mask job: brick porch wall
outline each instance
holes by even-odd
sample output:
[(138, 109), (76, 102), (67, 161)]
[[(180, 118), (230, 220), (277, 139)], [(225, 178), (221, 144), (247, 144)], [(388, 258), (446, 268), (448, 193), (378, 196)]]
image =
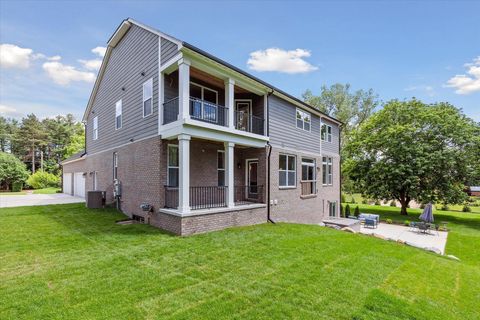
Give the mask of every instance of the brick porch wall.
[[(321, 156), (314, 156), (310, 154), (304, 154), (300, 152), (294, 152), (273, 147), (271, 155), (271, 200), (277, 200), (277, 205), (271, 205), (271, 218), (275, 221), (314, 224), (319, 223), (326, 217), (328, 217), (328, 201), (332, 202), (337, 201), (337, 212), (340, 202), (340, 185), (339, 156), (333, 156), (333, 186), (322, 186), (322, 161)], [(301, 197), (301, 187), (300, 183), (301, 177), (301, 161), (302, 157), (313, 159), (315, 160), (318, 193), (316, 197), (303, 199)], [(279, 184), (279, 154), (281, 153), (296, 156), (296, 167), (297, 171), (296, 188), (280, 189)]]

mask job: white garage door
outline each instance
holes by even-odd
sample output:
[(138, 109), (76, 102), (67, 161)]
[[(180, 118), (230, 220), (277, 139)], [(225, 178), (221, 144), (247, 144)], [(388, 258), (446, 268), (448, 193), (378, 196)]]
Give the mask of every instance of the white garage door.
[(76, 172), (74, 175), (74, 195), (77, 196), (81, 197), (85, 197), (85, 177), (83, 176), (83, 172)]
[(72, 173), (64, 173), (63, 176), (63, 193), (72, 195)]

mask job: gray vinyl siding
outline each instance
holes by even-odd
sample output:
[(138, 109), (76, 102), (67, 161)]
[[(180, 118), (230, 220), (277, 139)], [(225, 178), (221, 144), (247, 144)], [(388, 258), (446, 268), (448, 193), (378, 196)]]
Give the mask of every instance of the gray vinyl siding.
[[(133, 24), (129, 31), (113, 50), (110, 57), (93, 103), (92, 111), (87, 117), (87, 153), (91, 154), (127, 143), (131, 139), (138, 140), (158, 133), (158, 36)], [(144, 118), (142, 105), (143, 101), (142, 84), (153, 77), (153, 114)], [(115, 103), (122, 99), (122, 128), (115, 131)], [(92, 136), (93, 126), (93, 120), (94, 116), (98, 116), (98, 139), (94, 141)]]
[(339, 126), (336, 124), (324, 118), (321, 120), (326, 124), (331, 126), (332, 128), (332, 142), (322, 141), (321, 140), (322, 146), (322, 153), (326, 152), (329, 153), (338, 154), (339, 152)]
[(161, 38), (161, 65), (165, 64), (169, 60), (177, 54), (178, 50), (178, 45), (164, 38)]
[(296, 106), (284, 100), (272, 95), (269, 98), (269, 135), (271, 144), (277, 146), (294, 149), (300, 151), (320, 154), (320, 118), (312, 114), (311, 115), (311, 132), (296, 127)]

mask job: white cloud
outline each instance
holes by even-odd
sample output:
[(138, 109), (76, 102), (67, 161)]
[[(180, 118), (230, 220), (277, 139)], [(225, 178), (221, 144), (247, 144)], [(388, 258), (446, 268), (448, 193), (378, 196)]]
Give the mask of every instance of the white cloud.
[(15, 45), (9, 44), (0, 44), (0, 66), (3, 68), (13, 68), (26, 69), (30, 66), (30, 62), (32, 58), (33, 50), (28, 48), (22, 48)]
[(61, 60), (61, 56), (57, 55), (50, 57), (47, 58), (48, 61), (57, 61)]
[(468, 68), (466, 72), (468, 74), (456, 75), (449, 79), (445, 85), (447, 87), (456, 88), (455, 93), (464, 95), (472, 93), (480, 90), (480, 56), (479, 56), (472, 61), (474, 62), (464, 64), (465, 67)]
[(0, 105), (0, 115), (6, 117), (11, 117), (15, 118), (20, 117), (23, 115), (22, 113), (18, 112), (16, 108), (1, 104)]
[(84, 60), (80, 59), (81, 60), (77, 60), (88, 70), (96, 70), (100, 69), (100, 68), (102, 61), (101, 59)]
[(434, 97), (436, 94), (436, 93), (433, 87), (428, 85), (420, 85), (418, 86), (410, 86), (404, 89), (404, 91), (418, 91), (422, 92), (428, 96), (430, 97)]
[(96, 54), (101, 57), (104, 57), (106, 52), (106, 49), (108, 48), (99, 46), (91, 50), (92, 53)]
[(43, 69), (47, 72), (48, 76), (56, 83), (64, 86), (68, 85), (71, 81), (80, 81), (90, 83), (94, 82), (96, 77), (94, 73), (90, 72), (83, 71), (77, 70), (74, 66), (65, 65), (58, 61), (49, 61), (51, 62), (46, 62), (42, 65)]
[(292, 74), (299, 73), (305, 73), (317, 70), (318, 68), (312, 65), (303, 59), (311, 56), (310, 51), (303, 49), (297, 49), (288, 51), (278, 48), (267, 48), (269, 49), (255, 51), (250, 53), (250, 57), (247, 62), (248, 67), (253, 70), (262, 72), (269, 71), (279, 72)]

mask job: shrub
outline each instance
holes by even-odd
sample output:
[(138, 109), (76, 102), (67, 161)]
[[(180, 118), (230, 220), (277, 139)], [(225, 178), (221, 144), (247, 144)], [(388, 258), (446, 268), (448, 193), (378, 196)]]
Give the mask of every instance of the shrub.
[(368, 199), (365, 198), (362, 200), (362, 204), (368, 204)]
[(12, 185), (12, 192), (21, 192), (23, 188), (23, 182), (19, 181), (15, 182), (13, 182)]
[(356, 206), (354, 211), (354, 215), (358, 218), (360, 214), (360, 211), (358, 206)]
[(348, 203), (345, 208), (345, 216), (348, 218), (350, 215), (350, 207)]
[(39, 189), (51, 187), (58, 187), (59, 185), (59, 178), (56, 176), (47, 172), (42, 171), (38, 171), (28, 177), (27, 182), (27, 184), (31, 186), (31, 187), (35, 189)]
[(375, 201), (374, 205), (378, 206), (382, 205), (381, 204), (380, 200), (375, 200)]
[(388, 224), (392, 224), (393, 223), (392, 219), (388, 218), (387, 220), (386, 218), (386, 223)]
[(341, 202), (344, 203), (346, 202), (346, 198), (345, 194), (342, 193), (341, 196)]
[(386, 205), (388, 204), (388, 200), (386, 199), (382, 202)]
[(390, 202), (390, 206), (392, 207), (396, 207), (396, 202), (397, 201), (393, 200)]
[(409, 226), (410, 225), (410, 221), (409, 220), (405, 220), (404, 223), (405, 226)]
[(420, 209), (424, 209), (425, 208), (425, 204), (423, 203), (421, 203), (419, 207)]
[(465, 204), (462, 209), (463, 212), (471, 212), (472, 210), (470, 206), (466, 204)]
[(28, 176), (28, 172), (24, 163), (22, 162), (13, 155), (5, 152), (0, 152), (0, 188), (3, 189), (8, 190), (13, 183), (18, 182), (24, 182)]
[(343, 219), (345, 217), (344, 214), (344, 210), (343, 205), (340, 205), (340, 215)]
[(354, 197), (352, 195), (351, 203), (355, 204), (356, 202)]
[(446, 203), (444, 204), (443, 204), (441, 208), (439, 209), (443, 211), (448, 211), (449, 209), (448, 205)]

